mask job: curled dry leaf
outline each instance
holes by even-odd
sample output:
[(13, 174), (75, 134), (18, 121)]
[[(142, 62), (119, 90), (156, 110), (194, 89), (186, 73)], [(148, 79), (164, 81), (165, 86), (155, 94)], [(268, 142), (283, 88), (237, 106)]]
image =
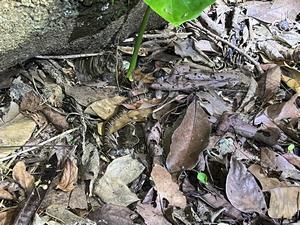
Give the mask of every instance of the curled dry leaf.
[(75, 187), (77, 181), (78, 173), (78, 168), (76, 165), (75, 161), (68, 158), (66, 161), (66, 163), (64, 168), (62, 177), (59, 182), (57, 186), (57, 188), (62, 190), (63, 191), (68, 192), (72, 191)]
[(151, 175), (152, 178), (155, 184), (156, 189), (158, 193), (161, 197), (166, 199), (169, 201), (170, 205), (176, 206), (181, 208), (185, 208), (186, 206), (186, 199), (182, 192), (179, 189), (179, 185), (174, 182), (173, 181), (170, 173), (163, 167), (159, 165), (155, 165), (152, 170)]
[(24, 162), (22, 161), (20, 161), (16, 163), (16, 164), (13, 168), (12, 173), (13, 179), (17, 181), (21, 186), (23, 188), (27, 191), (31, 190), (34, 186), (34, 178), (31, 174), (26, 171), (26, 167)]
[(229, 200), (232, 205), (239, 210), (246, 213), (253, 212), (263, 213), (267, 208), (263, 193), (251, 173), (249, 173), (244, 165), (236, 159), (232, 157), (230, 163), (230, 167), (228, 175), (226, 181), (226, 193)]
[(209, 122), (206, 114), (195, 99), (189, 106), (183, 119), (179, 126), (172, 135), (172, 139), (170, 148), (170, 152), (167, 157), (166, 163), (167, 167), (170, 172), (174, 172), (179, 171), (183, 169), (191, 169), (197, 164), (199, 154), (205, 149), (208, 144), (209, 140), (209, 136), (211, 131), (211, 126)]

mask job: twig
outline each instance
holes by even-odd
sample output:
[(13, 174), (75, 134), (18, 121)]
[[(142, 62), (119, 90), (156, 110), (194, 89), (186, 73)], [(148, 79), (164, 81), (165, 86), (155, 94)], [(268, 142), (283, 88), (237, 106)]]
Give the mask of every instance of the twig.
[(210, 31), (202, 26), (193, 22), (189, 22), (188, 24), (192, 27), (195, 28), (195, 27), (199, 28), (201, 32), (207, 35), (208, 37), (213, 38), (218, 41), (220, 41), (229, 46), (245, 57), (247, 59), (254, 65), (259, 73), (259, 74), (263, 74), (263, 71), (259, 63), (256, 61), (250, 56), (241, 49), (223, 38), (222, 38), (215, 34)]
[(0, 158), (0, 162), (2, 162), (15, 157), (21, 155), (21, 154), (29, 152), (39, 148), (46, 145), (47, 144), (55, 140), (63, 137), (73, 132), (78, 130), (80, 128), (78, 127), (66, 131), (45, 141), (41, 143), (36, 146), (23, 150), (19, 152), (14, 153), (6, 157)]
[(103, 52), (99, 53), (93, 53), (81, 54), (65, 55), (60, 55), (46, 56), (48, 55), (42, 56), (44, 55), (35, 56), (35, 58), (40, 59), (71, 59), (78, 58), (91, 57), (96, 56), (103, 55)]

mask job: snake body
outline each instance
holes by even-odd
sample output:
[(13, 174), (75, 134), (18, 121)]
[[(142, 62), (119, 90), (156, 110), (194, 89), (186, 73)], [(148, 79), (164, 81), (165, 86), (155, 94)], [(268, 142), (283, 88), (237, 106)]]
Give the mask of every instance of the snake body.
[(114, 149), (118, 148), (111, 140), (111, 135), (110, 130), (112, 127), (115, 121), (118, 119), (127, 112), (130, 111), (124, 105), (128, 104), (132, 104), (142, 99), (152, 98), (152, 93), (143, 93), (145, 94), (140, 94), (136, 96), (131, 97), (123, 101), (116, 109), (114, 114), (104, 123), (103, 130), (103, 143), (105, 152), (108, 152)]

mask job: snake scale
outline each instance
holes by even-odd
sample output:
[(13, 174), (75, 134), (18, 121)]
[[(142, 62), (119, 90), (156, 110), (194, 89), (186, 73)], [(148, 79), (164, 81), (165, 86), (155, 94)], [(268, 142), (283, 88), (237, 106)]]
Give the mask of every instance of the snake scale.
[(124, 105), (128, 104), (132, 104), (143, 99), (153, 98), (153, 94), (149, 92), (149, 93), (140, 94), (136, 96), (130, 97), (122, 102), (116, 109), (114, 114), (104, 123), (103, 130), (103, 144), (105, 152), (108, 152), (120, 147), (113, 143), (110, 137), (111, 137), (110, 129), (111, 129), (115, 121), (118, 119), (127, 112), (130, 111)]

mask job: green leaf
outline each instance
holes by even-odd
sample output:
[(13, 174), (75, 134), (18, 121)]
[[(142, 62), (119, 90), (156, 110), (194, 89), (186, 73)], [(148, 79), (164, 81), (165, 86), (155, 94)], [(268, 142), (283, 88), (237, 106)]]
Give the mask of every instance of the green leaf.
[(201, 183), (206, 184), (207, 184), (208, 180), (208, 179), (206, 174), (202, 172), (198, 172), (197, 174), (197, 178)]
[(288, 153), (293, 153), (295, 149), (295, 145), (294, 144), (290, 144), (288, 147)]
[(205, 8), (212, 4), (216, 0), (144, 0), (144, 2), (150, 6), (150, 8), (166, 20), (176, 26), (178, 26), (187, 21), (197, 18)]

